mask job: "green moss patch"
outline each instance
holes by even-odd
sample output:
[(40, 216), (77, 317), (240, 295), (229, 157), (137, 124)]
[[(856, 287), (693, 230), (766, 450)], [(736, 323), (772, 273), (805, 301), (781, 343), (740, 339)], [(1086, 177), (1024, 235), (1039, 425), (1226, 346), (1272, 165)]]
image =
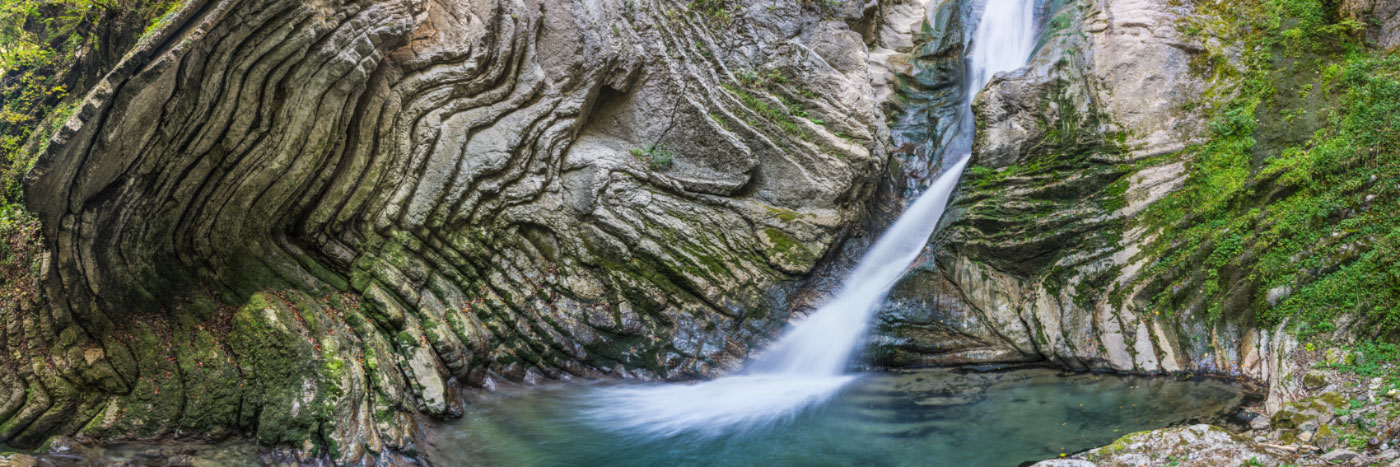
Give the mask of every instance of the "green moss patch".
[(1170, 312), (1199, 307), (1212, 318), (1236, 317), (1269, 327), (1289, 318), (1303, 335), (1332, 330), (1339, 315), (1356, 312), (1378, 337), (1400, 332), (1400, 313), (1392, 307), (1400, 297), (1400, 217), (1392, 206), (1400, 191), (1400, 93), (1400, 59), (1367, 49), (1359, 37), (1359, 24), (1342, 18), (1335, 3), (1312, 0), (1262, 0), (1209, 6), (1224, 25), (1190, 25), (1244, 44), (1239, 69), (1213, 71), (1214, 75), (1239, 74), (1239, 84), (1212, 92), (1217, 96), (1230, 96), (1214, 107), (1209, 141), (1187, 150), (1189, 177), (1183, 187), (1149, 208), (1142, 221), (1159, 236), (1144, 253), (1153, 263), (1142, 276), (1151, 282), (1154, 308)]

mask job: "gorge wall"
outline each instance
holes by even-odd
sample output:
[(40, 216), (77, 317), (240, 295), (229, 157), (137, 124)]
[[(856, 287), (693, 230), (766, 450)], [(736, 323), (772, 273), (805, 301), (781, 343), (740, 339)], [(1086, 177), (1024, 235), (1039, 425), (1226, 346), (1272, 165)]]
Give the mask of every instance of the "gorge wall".
[[(1335, 344), (1396, 335), (1386, 301), (1394, 284), (1385, 275), (1392, 223), (1383, 211), (1395, 170), (1387, 140), (1394, 127), (1380, 115), (1388, 107), (1391, 82), (1363, 75), (1389, 68), (1386, 50), (1394, 48), (1391, 6), (1379, 4), (1269, 1), (1226, 4), (1150, 1), (1051, 1), (1040, 6), (1044, 27), (1031, 67), (993, 79), (974, 104), (978, 135), (958, 198), (922, 262), (895, 287), (877, 325), (871, 357), (887, 365), (970, 364), (1046, 361), (1069, 368), (1146, 373), (1190, 372), (1242, 377), (1267, 387), (1271, 412), (1299, 390), (1298, 337)], [(934, 27), (922, 56), (933, 64), (957, 59), (965, 34), (956, 23)], [(948, 1), (937, 15), (969, 7)]]
[[(936, 173), (961, 116), (963, 59), (982, 5), (970, 0), (805, 1), (286, 0), (193, 0), (161, 21), (44, 141), (24, 193), (41, 240), (14, 251), (27, 266), (1, 270), (0, 320), (0, 442), (28, 448), (60, 434), (109, 440), (245, 435), (310, 456), (352, 464), (415, 451), (415, 419), (458, 416), (463, 390), (573, 378), (694, 379), (733, 369), (792, 317), (805, 312), (907, 194)], [(1341, 105), (1366, 73), (1337, 71), (1341, 86), (1317, 78), (1339, 51), (1253, 37), (1281, 33), (1289, 24), (1255, 23), (1275, 0), (1218, 4), (1151, 0), (1052, 0), (1038, 6), (1043, 30), (1031, 67), (997, 77), (975, 100), (973, 160), (944, 224), (919, 263), (895, 288), (871, 338), (877, 365), (969, 364), (1046, 361), (1069, 368), (1149, 373), (1194, 372), (1240, 376), (1271, 386), (1275, 400), (1296, 384), (1291, 326), (1335, 336), (1387, 330), (1374, 315), (1285, 314), (1314, 304), (1311, 291), (1365, 251), (1390, 252), (1386, 232), (1317, 230), (1318, 261), (1297, 272), (1270, 244), (1306, 245), (1309, 237), (1279, 235), (1270, 208), (1316, 191), (1268, 161), (1306, 157), (1324, 136), (1353, 131), (1317, 110)], [(1336, 27), (1371, 52), (1395, 47), (1395, 10), (1383, 1), (1336, 4), (1316, 28)], [(1350, 205), (1302, 224), (1335, 223), (1384, 211), (1367, 195), (1382, 194), (1397, 171), (1340, 194)], [(1286, 61), (1256, 57), (1277, 47)], [(1256, 85), (1281, 76), (1277, 89)]]
[[(1150, 1), (1089, 2), (1066, 1), (1041, 4), (1043, 29), (1038, 50), (1027, 68), (993, 80), (973, 104), (978, 127), (973, 163), (954, 209), (922, 267), (912, 272), (894, 291), (883, 324), (889, 358), (900, 364), (935, 363), (944, 364), (1049, 360), (1071, 368), (1150, 372), (1203, 371), (1267, 377), (1259, 362), (1269, 351), (1271, 330), (1254, 330), (1249, 322), (1208, 325), (1188, 313), (1171, 319), (1144, 316), (1133, 285), (1147, 258), (1136, 257), (1149, 233), (1131, 226), (1134, 217), (1182, 183), (1184, 161), (1163, 159), (1200, 140), (1205, 128), (1201, 113), (1182, 110), (1182, 103), (1200, 100), (1208, 88), (1229, 83), (1214, 83), (1190, 69), (1195, 56), (1205, 53), (1204, 45), (1179, 33), (1178, 27), (1196, 14), (1192, 6)], [(964, 32), (950, 27), (942, 35), (962, 38)], [(966, 8), (951, 1), (946, 9)]]
[(863, 217), (885, 171), (887, 131), (874, 88), (890, 86), (891, 73), (873, 81), (867, 48), (889, 51), (911, 47), (907, 32), (924, 11), (919, 3), (765, 2), (337, 1), (195, 0), (173, 13), (93, 89), (47, 144), (25, 186), (26, 204), (41, 222), (44, 247), (33, 254), (32, 285), (41, 290), (0, 306), (0, 441), (30, 447), (54, 435), (116, 439), (255, 435), (259, 441), (346, 463), (414, 451), (414, 418), (454, 416), (461, 388), (575, 377), (696, 378), (730, 368), (787, 321), (789, 298), (801, 280)]

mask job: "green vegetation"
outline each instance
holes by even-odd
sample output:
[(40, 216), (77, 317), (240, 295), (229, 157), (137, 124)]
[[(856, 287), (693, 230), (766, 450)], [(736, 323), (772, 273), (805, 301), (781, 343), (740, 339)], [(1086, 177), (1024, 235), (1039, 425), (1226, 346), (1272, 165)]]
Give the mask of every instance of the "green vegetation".
[(0, 306), (23, 304), (32, 299), (38, 298), (41, 290), (39, 286), (39, 262), (43, 249), (39, 237), (39, 226), (37, 220), (22, 211), (9, 206), (2, 206), (0, 210)]
[[(766, 100), (744, 89), (724, 83), (722, 87), (737, 96), (744, 105), (768, 121), (776, 125), (787, 134), (804, 139), (808, 138), (805, 132), (790, 118), (786, 107), (775, 107)], [(751, 126), (755, 122), (748, 122)]]
[(41, 121), (63, 103), (82, 91), (73, 87), (84, 84), (81, 75), (97, 76), (103, 69), (83, 70), (83, 65), (112, 65), (94, 62), (92, 57), (119, 56), (124, 50), (101, 50), (105, 47), (123, 44), (122, 38), (110, 37), (114, 23), (149, 24), (143, 30), (148, 33), (181, 4), (180, 0), (122, 0), (107, 2), (96, 0), (8, 0), (0, 4), (0, 162), (3, 167), (4, 192), (0, 194), (0, 200), (7, 204), (14, 201), (18, 191), (15, 180), (27, 171), (34, 154), (26, 154), (22, 146)]
[[(16, 239), (13, 234), (38, 231), (28, 226), (36, 221), (24, 210), (20, 197), (21, 181), (47, 146), (47, 136), (55, 132), (76, 110), (83, 88), (113, 64), (103, 60), (115, 61), (126, 50), (103, 50), (104, 47), (125, 47), (137, 38), (119, 36), (134, 25), (149, 25), (140, 29), (148, 33), (181, 4), (181, 0), (6, 0), (0, 3), (0, 237), (28, 244), (33, 241)], [(13, 260), (12, 246), (1, 252), (6, 261)]]
[[(1054, 63), (1056, 77), (1043, 97), (1025, 104), (1037, 108), (1037, 126), (1044, 135), (1020, 152), (1004, 167), (973, 165), (963, 179), (964, 218), (952, 229), (975, 228), (977, 241), (958, 245), (972, 251), (992, 268), (1028, 277), (1038, 277), (1046, 290), (1065, 291), (1074, 302), (1085, 307), (1111, 290), (1120, 271), (1103, 254), (1119, 245), (1125, 222), (1115, 212), (1125, 206), (1129, 175), (1138, 163), (1127, 158), (1126, 135), (1118, 131), (1104, 131), (1114, 125), (1093, 99), (1086, 98), (1084, 85), (1079, 80), (1082, 57), (1067, 53)], [(1064, 49), (1073, 49), (1081, 38), (1067, 34), (1055, 40), (1068, 42)], [(1066, 258), (1076, 258), (1073, 268), (1064, 264)], [(1079, 13), (1067, 10), (1059, 15), (1069, 17)], [(1092, 231), (1079, 228), (1093, 223)]]
[(1153, 308), (1161, 311), (1204, 310), (1211, 319), (1250, 317), (1266, 327), (1288, 320), (1304, 336), (1332, 330), (1339, 314), (1356, 313), (1378, 337), (1396, 335), (1400, 328), (1400, 310), (1393, 307), (1400, 295), (1400, 213), (1392, 205), (1400, 196), (1400, 59), (1366, 48), (1360, 35), (1361, 23), (1343, 17), (1336, 2), (1313, 0), (1262, 0), (1205, 6), (1218, 21), (1183, 24), (1183, 33), (1222, 37), (1242, 43), (1243, 57), (1233, 65), (1214, 50), (1204, 54), (1202, 71), (1236, 85), (1213, 90), (1207, 98), (1215, 98), (1209, 141), (1187, 150), (1189, 178), (1181, 189), (1149, 208), (1143, 221), (1161, 235), (1144, 253), (1154, 262), (1144, 275), (1156, 291)]
[(645, 149), (639, 148), (635, 148), (631, 150), (631, 154), (637, 158), (648, 162), (651, 170), (665, 170), (669, 169), (673, 166), (674, 162), (675, 153), (657, 144), (650, 144)]
[(699, 13), (721, 27), (729, 25), (733, 20), (733, 15), (740, 7), (737, 3), (733, 4), (727, 0), (692, 0), (686, 5), (688, 10)]
[(1395, 364), (1400, 361), (1400, 344), (1393, 342), (1365, 341), (1353, 345), (1350, 358), (1341, 358), (1334, 362), (1326, 365), (1331, 368), (1369, 378), (1381, 377), (1385, 381), (1385, 385), (1380, 392), (1384, 393), (1390, 389), (1400, 388), (1400, 365)]
[[(812, 137), (798, 124), (798, 119), (805, 119), (819, 126), (825, 126), (825, 121), (812, 115), (802, 101), (817, 98), (818, 94), (799, 83), (793, 82), (779, 70), (771, 69), (765, 71), (743, 70), (736, 74), (740, 86), (722, 83), (723, 88), (736, 96), (748, 108), (789, 135), (813, 143)], [(757, 122), (746, 119), (746, 123), (754, 127)]]

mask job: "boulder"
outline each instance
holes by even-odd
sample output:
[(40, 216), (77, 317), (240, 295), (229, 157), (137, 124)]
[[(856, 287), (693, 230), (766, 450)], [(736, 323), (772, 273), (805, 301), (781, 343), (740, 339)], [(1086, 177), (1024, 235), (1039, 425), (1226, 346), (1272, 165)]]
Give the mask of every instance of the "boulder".
[(1052, 460), (1041, 461), (1031, 465), (1031, 467), (1095, 467), (1096, 463), (1078, 459), (1054, 459)]
[(1176, 465), (1184, 467), (1199, 467), (1229, 465), (1237, 465), (1246, 460), (1253, 459), (1266, 465), (1273, 465), (1281, 460), (1247, 439), (1233, 434), (1221, 427), (1199, 424), (1188, 426), (1140, 432), (1122, 437), (1108, 445), (1074, 456), (1074, 458), (1091, 462), (1099, 467), (1132, 467), (1144, 465)]
[(1320, 456), (1320, 460), (1330, 464), (1339, 463), (1349, 463), (1361, 457), (1358, 453), (1344, 449), (1337, 449), (1328, 452)]
[(1303, 386), (1309, 390), (1317, 390), (1322, 388), (1327, 385), (1327, 373), (1320, 370), (1312, 370), (1305, 374), (1303, 380)]

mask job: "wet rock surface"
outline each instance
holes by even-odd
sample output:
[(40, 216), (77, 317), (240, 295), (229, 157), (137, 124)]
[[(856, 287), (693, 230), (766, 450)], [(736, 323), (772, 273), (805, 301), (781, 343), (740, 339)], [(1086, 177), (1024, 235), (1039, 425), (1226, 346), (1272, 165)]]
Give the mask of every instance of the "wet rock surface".
[(417, 416), (454, 417), (460, 389), (577, 377), (697, 378), (731, 368), (787, 320), (790, 291), (863, 219), (885, 166), (887, 131), (869, 70), (889, 61), (867, 55), (867, 45), (898, 51), (917, 1), (874, 4), (490, 1), (329, 1), (196, 0), (176, 12), (98, 85), (48, 146), (25, 185), (26, 200), (43, 223), (42, 299), (0, 305), (0, 441), (31, 447), (56, 434), (115, 439), (249, 436), (314, 457), (350, 462), (413, 451)]
[[(1290, 367), (1309, 368), (1305, 375), (1323, 382), (1321, 386), (1299, 385), (1297, 371), (1289, 383), (1272, 387), (1263, 403), (1245, 409), (1254, 415), (1248, 423), (1230, 427), (1202, 424), (1148, 431), (1125, 436), (1108, 445), (1071, 456), (1072, 460), (1103, 466), (1170, 465), (1190, 466), (1285, 465), (1315, 466), (1332, 465), (1364, 465), (1387, 466), (1400, 465), (1400, 451), (1395, 450), (1400, 433), (1400, 392), (1379, 378), (1371, 378), (1332, 369), (1338, 360), (1327, 357), (1353, 354), (1334, 348), (1325, 350), (1301, 350), (1288, 357)], [(1054, 465), (1047, 461), (1035, 465)]]
[(959, 0), (943, 0), (927, 4), (927, 17), (920, 17), (906, 53), (889, 58), (897, 79), (892, 83), (892, 97), (884, 102), (885, 112), (890, 117), (892, 154), (899, 162), (904, 175), (898, 178), (903, 186), (912, 192), (926, 186), (938, 172), (948, 157), (967, 152), (966, 142), (957, 140), (973, 124), (963, 108), (967, 100), (966, 77), (967, 52), (977, 17), (979, 2)]
[[(951, 135), (970, 122), (955, 110), (966, 96), (959, 74), (980, 5), (971, 0), (848, 2), (608, 2), (379, 0), (195, 0), (173, 14), (100, 83), (54, 137), (26, 184), (27, 203), (42, 220), (45, 245), (33, 261), (42, 294), (0, 304), (0, 442), (31, 448), (58, 434), (85, 440), (222, 439), (245, 436), (282, 449), (283, 461), (375, 462), (417, 453), (421, 419), (459, 417), (463, 391), (577, 378), (694, 379), (734, 369), (754, 347), (823, 297), (899, 203), (937, 168)], [(1044, 361), (1066, 368), (1147, 373), (1201, 372), (1245, 377), (1268, 391), (1244, 435), (1201, 424), (1145, 433), (1053, 465), (1216, 462), (1248, 456), (1281, 461), (1383, 463), (1397, 457), (1387, 390), (1290, 360), (1299, 347), (1285, 328), (1257, 329), (1247, 317), (1207, 321), (1202, 312), (1150, 315), (1139, 253), (1152, 237), (1128, 222), (1182, 183), (1187, 162), (1164, 158), (1197, 140), (1204, 124), (1190, 109), (1210, 84), (1189, 69), (1202, 50), (1230, 48), (1179, 34), (1190, 5), (1155, 0), (1043, 2), (1041, 43), (1030, 67), (996, 77), (976, 100), (973, 164), (941, 233), (893, 292), (874, 328), (875, 366), (960, 365)], [(1365, 21), (1370, 40), (1389, 49), (1397, 42), (1393, 4), (1344, 1), (1343, 12)], [(952, 403), (967, 395), (951, 389), (928, 400)], [(1204, 456), (1181, 459), (1173, 452), (1195, 446)]]
[(563, 464), (637, 466), (678, 463), (741, 465), (843, 465), (870, 462), (896, 465), (1003, 466), (1080, 450), (1138, 430), (1183, 423), (1190, 419), (1217, 420), (1241, 404), (1241, 389), (1230, 382), (1212, 379), (1073, 373), (1047, 368), (1021, 368), (987, 372), (946, 368), (889, 371), (862, 375), (821, 408), (795, 415), (791, 420), (749, 426), (742, 434), (716, 437), (649, 437), (601, 423), (578, 410), (594, 395), (587, 386), (573, 384), (518, 393), (499, 392), (469, 408), (469, 415), (444, 427), (434, 452), (458, 454), (469, 451), (489, 465), (538, 466)]
[(894, 365), (1030, 361), (1048, 361), (1071, 368), (1156, 373), (1192, 371), (1243, 376), (1265, 383), (1281, 370), (1275, 357), (1297, 345), (1281, 329), (1256, 329), (1248, 316), (1209, 321), (1203, 311), (1156, 315), (1150, 301), (1161, 289), (1139, 275), (1150, 259), (1140, 253), (1155, 237), (1133, 221), (1150, 205), (1173, 191), (1186, 177), (1185, 162), (1168, 156), (1200, 140), (1205, 131), (1203, 117), (1190, 110), (1212, 83), (1188, 65), (1208, 47), (1229, 48), (1182, 35), (1178, 27), (1199, 14), (1190, 6), (1167, 2), (1118, 0), (1106, 2), (1052, 2), (1040, 5), (1041, 43), (1028, 67), (996, 76), (973, 102), (978, 128), (972, 163), (943, 227), (917, 267), (895, 287), (877, 325), (876, 355)]

